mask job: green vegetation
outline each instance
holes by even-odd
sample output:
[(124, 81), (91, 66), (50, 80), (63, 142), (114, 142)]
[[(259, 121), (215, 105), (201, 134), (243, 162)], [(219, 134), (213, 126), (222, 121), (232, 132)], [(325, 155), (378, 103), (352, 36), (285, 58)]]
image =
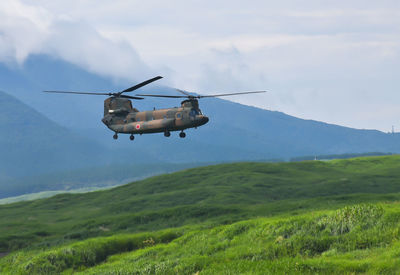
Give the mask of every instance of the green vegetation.
[(66, 194), (30, 202), (23, 202), (0, 206), (0, 252), (13, 252), (0, 259), (0, 273), (19, 274), (69, 273), (81, 271), (85, 274), (158, 274), (171, 273), (192, 274), (198, 272), (202, 274), (271, 273), (381, 273), (394, 274), (400, 272), (400, 241), (400, 204), (400, 156), (386, 156), (324, 162), (272, 163), (247, 163), (227, 164), (198, 168), (152, 178), (111, 189), (83, 194)]
[(397, 274), (400, 270), (400, 262), (398, 258), (400, 251), (400, 204), (391, 204), (361, 204), (342, 208), (335, 211), (323, 211), (290, 217), (259, 218), (211, 228), (188, 227), (157, 232), (95, 238), (42, 251), (27, 251), (14, 253), (0, 260), (0, 269), (1, 273), (20, 274), (57, 274), (61, 273), (104, 274), (196, 274), (236, 274), (240, 273), (253, 274), (298, 274), (331, 273), (335, 274), (352, 273)]

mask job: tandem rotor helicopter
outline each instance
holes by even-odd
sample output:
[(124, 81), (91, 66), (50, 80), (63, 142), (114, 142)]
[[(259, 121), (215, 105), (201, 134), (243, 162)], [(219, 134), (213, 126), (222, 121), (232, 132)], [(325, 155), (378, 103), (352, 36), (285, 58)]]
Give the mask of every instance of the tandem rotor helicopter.
[[(118, 139), (118, 133), (130, 134), (130, 140), (134, 140), (136, 134), (164, 133), (164, 137), (169, 137), (171, 131), (181, 131), (178, 135), (182, 138), (186, 137), (184, 130), (191, 128), (196, 128), (205, 124), (209, 121), (208, 117), (203, 115), (199, 107), (198, 99), (205, 98), (258, 93), (263, 93), (266, 91), (257, 91), (221, 94), (207, 95), (191, 95), (183, 90), (175, 89), (183, 95), (164, 95), (138, 94), (131, 96), (125, 94), (136, 90), (162, 78), (161, 76), (157, 76), (124, 90), (119, 92), (98, 93), (63, 91), (43, 91), (47, 93), (62, 93), (92, 95), (104, 95), (109, 96), (104, 102), (104, 115), (102, 121), (108, 128), (114, 132), (113, 138)], [(141, 100), (145, 97), (178, 98), (186, 98), (181, 103), (181, 107), (146, 111), (140, 111), (132, 106), (131, 99), (136, 100)]]

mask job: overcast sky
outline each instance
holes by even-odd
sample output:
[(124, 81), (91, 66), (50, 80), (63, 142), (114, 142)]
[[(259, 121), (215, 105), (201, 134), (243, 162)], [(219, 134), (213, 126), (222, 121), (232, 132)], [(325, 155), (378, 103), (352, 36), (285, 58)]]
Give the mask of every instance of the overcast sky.
[(400, 1), (350, 0), (235, 1), (231, 0), (191, 1), (67, 0), (0, 0), (0, 62), (17, 62), (22, 65), (26, 57), (32, 53), (50, 54), (81, 66), (93, 72), (117, 78), (139, 81), (161, 74), (166, 78), (159, 83), (200, 93), (229, 92), (253, 90), (268, 90), (268, 94), (229, 99), (270, 110), (278, 110), (298, 117), (323, 121), (358, 128), (378, 129), (387, 132), (393, 124), (400, 132)]

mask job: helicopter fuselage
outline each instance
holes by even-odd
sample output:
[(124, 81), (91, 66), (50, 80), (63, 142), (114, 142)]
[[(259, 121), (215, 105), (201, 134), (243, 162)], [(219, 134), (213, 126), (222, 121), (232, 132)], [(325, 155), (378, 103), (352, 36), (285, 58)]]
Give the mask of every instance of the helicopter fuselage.
[(186, 100), (182, 102), (180, 107), (147, 111), (141, 111), (141, 112), (134, 108), (132, 108), (131, 101), (127, 99), (111, 97), (105, 100), (104, 116), (102, 121), (108, 128), (116, 133), (135, 134), (162, 133), (168, 133), (171, 131), (182, 131), (189, 128), (193, 128), (201, 126), (205, 124), (209, 121), (208, 117), (204, 116), (198, 106), (197, 100)]

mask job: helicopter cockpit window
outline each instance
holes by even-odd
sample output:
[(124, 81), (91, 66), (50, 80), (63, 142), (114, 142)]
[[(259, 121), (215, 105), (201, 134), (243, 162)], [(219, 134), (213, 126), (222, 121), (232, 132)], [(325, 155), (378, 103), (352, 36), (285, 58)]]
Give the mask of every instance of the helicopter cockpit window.
[(191, 110), (189, 115), (194, 117), (195, 116), (201, 114), (201, 111), (198, 109), (193, 109)]

